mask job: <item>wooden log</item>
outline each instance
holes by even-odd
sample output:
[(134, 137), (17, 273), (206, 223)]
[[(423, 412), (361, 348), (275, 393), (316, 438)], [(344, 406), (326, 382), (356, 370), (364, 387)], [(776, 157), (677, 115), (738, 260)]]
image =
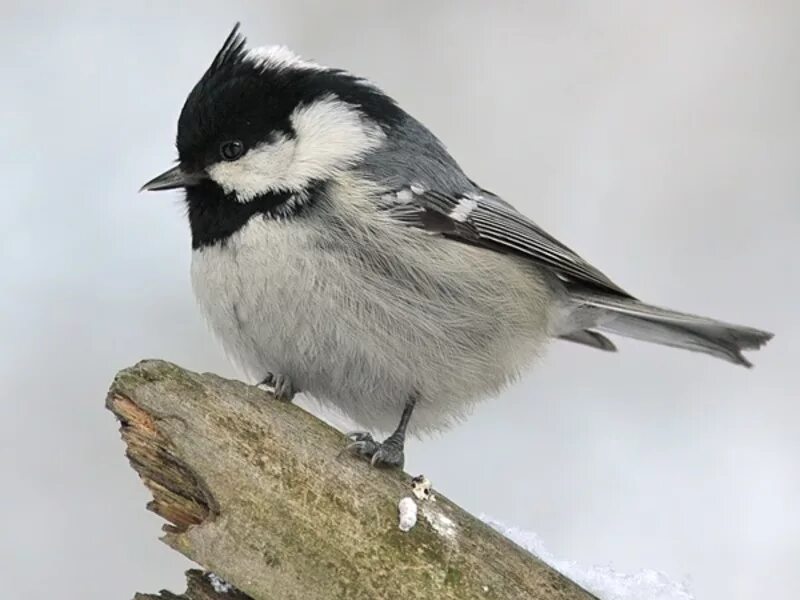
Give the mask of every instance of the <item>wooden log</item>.
[[(418, 523), (407, 533), (398, 528), (398, 501), (412, 493), (408, 474), (376, 469), (363, 460), (343, 451), (348, 440), (342, 434), (295, 405), (278, 401), (262, 389), (209, 374), (197, 374), (163, 361), (148, 360), (117, 374), (107, 398), (107, 407), (118, 417), (130, 462), (154, 497), (147, 507), (168, 521), (162, 541), (234, 586), (242, 596), (218, 595), (229, 600), (334, 600), (419, 599), (456, 600), (487, 599), (590, 600), (593, 596), (441, 495), (434, 500), (415, 500), (419, 506)], [(188, 592), (182, 596), (136, 596), (142, 598), (217, 600), (206, 576), (190, 571)]]

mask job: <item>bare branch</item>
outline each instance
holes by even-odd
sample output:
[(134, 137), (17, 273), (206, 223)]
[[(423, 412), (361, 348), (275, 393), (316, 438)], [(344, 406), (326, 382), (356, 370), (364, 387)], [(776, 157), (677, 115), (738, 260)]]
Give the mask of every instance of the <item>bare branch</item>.
[[(410, 494), (410, 479), (406, 474), (376, 470), (363, 461), (340, 451), (347, 445), (345, 436), (296, 406), (280, 402), (258, 388), (208, 374), (196, 374), (162, 361), (145, 361), (116, 375), (106, 405), (119, 419), (130, 462), (154, 496), (148, 508), (169, 521), (163, 541), (256, 600), (349, 600), (386, 598), (459, 600), (492, 599), (588, 600), (595, 597), (439, 494), (435, 501), (419, 501), (419, 520), (408, 533), (398, 529), (398, 501)], [(209, 580), (198, 572), (189, 572), (189, 589), (184, 595), (136, 596), (142, 599), (241, 600), (247, 596), (209, 595)]]

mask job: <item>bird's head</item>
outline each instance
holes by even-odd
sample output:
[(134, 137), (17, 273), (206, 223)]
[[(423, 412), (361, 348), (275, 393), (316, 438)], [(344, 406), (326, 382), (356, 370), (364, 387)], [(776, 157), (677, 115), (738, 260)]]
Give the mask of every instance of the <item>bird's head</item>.
[(237, 23), (205, 73), (189, 95), (179, 117), (177, 139), (178, 165), (146, 183), (142, 190), (186, 188), (189, 205), (207, 202), (251, 203), (273, 197), (276, 209), (280, 209), (281, 200), (332, 178), (355, 165), (383, 143), (388, 131), (403, 115), (395, 102), (370, 83), (341, 70), (328, 68), (302, 59), (284, 47), (248, 48)]

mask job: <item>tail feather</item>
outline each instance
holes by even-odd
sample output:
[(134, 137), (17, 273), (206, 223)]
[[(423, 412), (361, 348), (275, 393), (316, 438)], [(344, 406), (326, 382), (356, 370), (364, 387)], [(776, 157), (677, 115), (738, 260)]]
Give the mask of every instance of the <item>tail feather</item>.
[(577, 294), (572, 297), (581, 311), (591, 311), (595, 316), (596, 323), (592, 329), (659, 344), (708, 354), (750, 368), (753, 364), (743, 356), (742, 351), (757, 350), (773, 337), (773, 333), (645, 304), (633, 299), (592, 294)]
[(582, 330), (559, 336), (562, 339), (609, 352), (616, 352), (616, 347), (608, 338), (597, 332), (589, 330)]

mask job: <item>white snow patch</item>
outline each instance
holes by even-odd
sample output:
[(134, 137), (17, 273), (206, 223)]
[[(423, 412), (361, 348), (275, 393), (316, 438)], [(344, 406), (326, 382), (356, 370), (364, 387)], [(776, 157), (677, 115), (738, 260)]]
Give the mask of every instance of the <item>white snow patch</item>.
[(208, 576), (209, 581), (215, 592), (222, 594), (228, 593), (233, 590), (233, 586), (222, 579), (217, 575), (213, 573), (209, 573)]
[(399, 524), (398, 526), (401, 531), (406, 532), (413, 528), (417, 521), (417, 505), (413, 498), (409, 497), (403, 497), (398, 504), (399, 520)]
[(440, 510), (431, 508), (423, 504), (422, 510), (422, 514), (434, 530), (440, 535), (449, 539), (454, 539), (457, 532), (457, 526), (450, 518), (443, 514)]
[(533, 554), (563, 574), (603, 600), (695, 600), (694, 595), (689, 592), (685, 585), (671, 580), (668, 576), (658, 571), (647, 569), (631, 574), (621, 573), (608, 566), (589, 566), (581, 565), (574, 561), (556, 559), (547, 549), (537, 534), (507, 526), (482, 514), (481, 519), (496, 530)]

